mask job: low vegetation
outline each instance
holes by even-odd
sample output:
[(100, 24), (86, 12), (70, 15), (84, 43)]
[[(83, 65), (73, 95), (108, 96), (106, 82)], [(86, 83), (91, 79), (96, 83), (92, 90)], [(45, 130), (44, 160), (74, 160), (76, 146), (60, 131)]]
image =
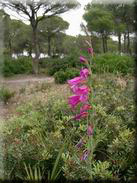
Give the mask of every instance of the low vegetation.
[(8, 89), (4, 87), (0, 88), (0, 102), (4, 102), (2, 103), (7, 104), (10, 99), (15, 95), (15, 92), (13, 92)]
[(28, 57), (21, 57), (17, 59), (13, 59), (6, 57), (8, 58), (5, 58), (4, 62), (1, 66), (1, 71), (2, 69), (3, 76), (8, 77), (12, 76), (16, 74), (31, 74), (32, 72), (32, 59)]
[[(94, 176), (94, 179), (105, 178), (109, 178), (115, 180), (129, 180), (133, 178), (135, 165), (133, 146), (134, 147), (135, 124), (133, 118), (134, 114), (134, 102), (133, 79), (128, 76), (123, 77), (120, 75), (115, 76), (111, 74), (107, 75), (93, 75), (93, 82), (95, 97), (95, 106), (96, 114), (92, 120), (96, 120), (98, 123), (98, 128), (99, 132), (96, 138), (98, 144), (95, 151), (94, 166), (92, 167), (86, 167), (85, 163), (79, 159), (83, 149), (79, 150), (76, 147), (79, 137), (83, 136), (83, 140), (86, 140), (86, 124), (84, 120), (80, 123), (75, 121), (69, 122), (73, 115), (73, 111), (71, 111), (67, 103), (63, 90), (57, 96), (57, 91), (54, 90), (54, 94), (48, 95), (48, 99), (47, 101), (35, 99), (19, 105), (16, 110), (17, 114), (9, 118), (2, 132), (4, 137), (5, 147), (5, 155), (4, 159), (5, 171), (5, 176), (11, 179), (26, 179), (27, 175), (25, 169), (24, 162), (27, 168), (30, 166), (32, 170), (36, 168), (40, 170), (40, 175), (48, 178), (48, 171), (52, 171), (58, 152), (59, 152), (65, 137), (69, 137), (69, 133), (73, 134), (61, 157), (59, 165), (62, 169), (60, 176), (65, 179), (87, 179), (90, 175), (90, 170)], [(46, 89), (45, 92), (50, 93), (53, 87), (52, 85)], [(33, 92), (37, 93), (37, 89)], [(73, 155), (77, 153), (77, 157)], [(72, 125), (73, 128), (68, 127)]]

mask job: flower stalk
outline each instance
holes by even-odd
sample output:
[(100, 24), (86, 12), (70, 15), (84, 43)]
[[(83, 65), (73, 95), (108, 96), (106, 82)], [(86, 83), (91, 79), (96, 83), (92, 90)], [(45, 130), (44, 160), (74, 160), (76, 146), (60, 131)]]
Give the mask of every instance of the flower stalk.
[[(82, 119), (87, 119), (87, 131), (88, 141), (85, 149), (82, 156), (81, 155), (80, 160), (86, 160), (91, 156), (93, 156), (93, 139), (95, 124), (94, 126), (93, 120), (91, 123), (90, 119), (92, 118), (93, 119), (94, 108), (93, 101), (94, 100), (93, 96), (92, 79), (92, 69), (91, 71), (92, 65), (93, 49), (91, 44), (88, 42), (87, 42), (90, 46), (87, 50), (87, 51), (91, 58), (89, 62), (86, 57), (82, 56), (80, 56), (80, 62), (84, 64), (86, 68), (82, 68), (80, 71), (80, 76), (67, 81), (70, 87), (70, 88), (74, 95), (69, 97), (69, 105), (70, 105), (72, 109), (77, 108), (78, 105), (82, 105), (80, 108), (80, 113), (75, 115), (73, 119), (73, 120), (77, 120), (79, 121)], [(83, 144), (81, 139), (78, 144), (76, 146), (79, 148), (81, 148)]]

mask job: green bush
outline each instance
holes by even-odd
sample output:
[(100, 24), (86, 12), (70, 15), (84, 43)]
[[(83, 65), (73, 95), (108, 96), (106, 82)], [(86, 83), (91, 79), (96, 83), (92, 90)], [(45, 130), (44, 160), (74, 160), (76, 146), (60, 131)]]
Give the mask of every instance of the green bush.
[(65, 61), (67, 60), (61, 59), (53, 59), (50, 64), (49, 68), (48, 73), (50, 76), (54, 75), (55, 73), (61, 70), (64, 71), (69, 67), (69, 64)]
[(57, 83), (64, 84), (65, 83), (67, 79), (67, 75), (66, 72), (61, 70), (62, 71), (59, 71), (54, 74), (56, 84)]
[(53, 75), (57, 72), (61, 70), (65, 71), (66, 69), (76, 67), (74, 68), (79, 68), (83, 65), (79, 62), (79, 55), (75, 53), (75, 54), (70, 53), (69, 55), (64, 57), (65, 58), (51, 58), (41, 59), (40, 64), (41, 67), (46, 69), (47, 70), (47, 74), (51, 76)]
[(3, 88), (0, 89), (0, 101), (4, 102), (5, 105), (9, 100), (11, 98), (14, 96), (15, 92), (11, 92), (10, 90), (3, 87)]
[(128, 129), (123, 129), (123, 131), (122, 131), (114, 138), (112, 142), (109, 146), (108, 151), (110, 156), (113, 157), (112, 165), (112, 169), (115, 174), (117, 173), (117, 169), (119, 169), (119, 174), (122, 178), (123, 175), (123, 178), (126, 182), (128, 179), (128, 178), (132, 179), (134, 178), (135, 164), (134, 147), (135, 133), (132, 129), (132, 131)]
[(32, 59), (28, 57), (21, 57), (17, 59), (15, 59), (5, 58), (4, 63), (2, 67), (2, 72), (5, 77), (11, 76), (15, 74), (21, 74), (28, 73), (32, 73)]
[[(92, 67), (93, 74), (94, 73), (121, 73), (124, 75), (129, 74), (133, 74), (134, 68), (134, 61), (133, 57), (124, 55), (123, 56), (114, 54), (112, 53), (107, 53), (105, 54), (95, 55), (92, 61), (93, 62)], [(57, 72), (61, 70), (65, 71), (67, 69), (72, 67), (76, 68), (80, 68), (82, 65), (79, 60), (79, 56), (78, 55), (71, 54), (62, 59), (46, 59), (46, 61), (42, 60), (44, 66), (45, 63), (45, 68), (47, 68), (47, 72), (49, 75), (53, 75)], [(84, 49), (81, 54), (90, 58), (86, 51)]]
[(116, 55), (111, 53), (108, 53), (104, 54), (98, 55), (93, 58), (93, 64), (92, 69), (93, 73), (108, 73), (106, 72), (113, 73), (121, 73), (125, 75), (126, 74), (133, 74), (134, 68), (134, 59), (130, 56), (123, 55), (125, 56)]
[(60, 102), (60, 100), (54, 100), (50, 99), (46, 104), (38, 101), (25, 104), (16, 109), (18, 114), (12, 117), (7, 121), (7, 125), (4, 125), (3, 131), (3, 135), (5, 147), (4, 166), (6, 178), (11, 179), (17, 177), (24, 179), (25, 172), (24, 167), (24, 163), (29, 164), (32, 166), (35, 165), (44, 166), (45, 173), (52, 169), (53, 163), (55, 160), (59, 150), (62, 145), (63, 139), (62, 130), (65, 128), (63, 123), (67, 120), (63, 114), (68, 109), (64, 101)]
[(64, 83), (69, 79), (71, 79), (79, 75), (79, 70), (75, 68), (70, 68), (65, 71), (59, 70), (61, 71), (56, 72), (54, 76), (55, 78), (55, 82), (58, 83), (63, 84)]

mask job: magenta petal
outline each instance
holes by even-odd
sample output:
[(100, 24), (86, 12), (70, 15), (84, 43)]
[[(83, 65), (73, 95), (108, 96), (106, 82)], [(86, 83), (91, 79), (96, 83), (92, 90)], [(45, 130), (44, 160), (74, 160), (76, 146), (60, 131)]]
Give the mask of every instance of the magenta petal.
[(87, 131), (88, 136), (92, 136), (93, 134), (93, 128), (90, 124), (90, 126), (88, 126)]
[(88, 48), (88, 52), (89, 54), (93, 54), (93, 48)]
[(88, 101), (88, 95), (84, 95), (86, 94), (80, 96), (80, 100), (83, 104), (84, 103)]
[(83, 86), (81, 87), (74, 87), (76, 88), (72, 91), (77, 95), (87, 95), (89, 92), (89, 88), (87, 86)]
[(85, 81), (85, 79), (81, 77), (76, 77), (70, 80), (68, 80), (68, 83), (71, 87), (73, 85), (77, 85), (84, 81)]
[(91, 107), (89, 104), (87, 104), (83, 105), (80, 109), (80, 112), (83, 112), (88, 110), (92, 108)]
[(80, 104), (80, 96), (73, 96), (69, 97), (69, 103), (73, 109), (79, 102)]
[(73, 93), (76, 94), (76, 92), (78, 89), (79, 88), (78, 85), (73, 85), (70, 87)]
[(83, 146), (83, 142), (80, 138), (80, 140), (76, 145), (77, 148), (81, 148)]
[(84, 56), (80, 56), (80, 62), (85, 63), (87, 61), (85, 57)]
[(80, 74), (80, 75), (83, 79), (87, 79), (90, 74), (88, 69), (86, 67), (85, 69), (81, 69)]
[(88, 116), (88, 112), (83, 112), (79, 114), (74, 117), (74, 120), (81, 120), (79, 119), (84, 118)]
[(85, 150), (83, 154), (80, 159), (81, 160), (86, 160), (88, 157), (90, 153), (90, 151), (89, 150)]

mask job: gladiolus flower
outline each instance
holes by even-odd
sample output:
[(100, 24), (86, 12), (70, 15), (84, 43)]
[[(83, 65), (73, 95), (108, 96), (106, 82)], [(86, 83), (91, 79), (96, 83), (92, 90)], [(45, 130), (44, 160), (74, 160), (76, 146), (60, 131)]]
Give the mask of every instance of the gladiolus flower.
[(85, 80), (85, 78), (79, 77), (75, 77), (74, 79), (68, 80), (68, 84), (71, 86), (75, 85), (79, 85), (79, 84), (84, 82)]
[(83, 112), (79, 114), (74, 117), (74, 120), (81, 120), (79, 119), (84, 118), (88, 116), (88, 112)]
[(69, 99), (69, 103), (73, 109), (79, 102), (80, 104), (80, 96), (70, 96)]
[(93, 55), (93, 48), (88, 48), (88, 53), (92, 55)]
[(88, 104), (83, 105), (80, 109), (80, 112), (82, 112), (90, 110), (92, 107)]
[(81, 86), (83, 87), (73, 87), (72, 90), (74, 94), (79, 95), (87, 95), (89, 93), (90, 89), (86, 86)]
[(93, 126), (91, 124), (89, 127), (88, 125), (87, 132), (88, 136), (92, 136), (93, 134)]
[(88, 61), (87, 60), (84, 56), (80, 56), (80, 62), (84, 63)]
[(75, 93), (78, 89), (79, 86), (77, 85), (73, 85), (69, 87), (71, 88), (71, 89), (74, 94), (75, 94)]
[(80, 96), (80, 100), (83, 104), (84, 103), (88, 101), (88, 95), (86, 94), (84, 94)]
[(86, 79), (87, 79), (90, 74), (88, 69), (86, 67), (85, 69), (81, 69), (80, 74), (81, 78)]
[(81, 148), (83, 146), (83, 142), (80, 138), (80, 140), (76, 145), (77, 148)]
[(80, 158), (81, 161), (86, 160), (88, 157), (90, 153), (90, 151), (89, 150), (85, 150), (83, 154)]

